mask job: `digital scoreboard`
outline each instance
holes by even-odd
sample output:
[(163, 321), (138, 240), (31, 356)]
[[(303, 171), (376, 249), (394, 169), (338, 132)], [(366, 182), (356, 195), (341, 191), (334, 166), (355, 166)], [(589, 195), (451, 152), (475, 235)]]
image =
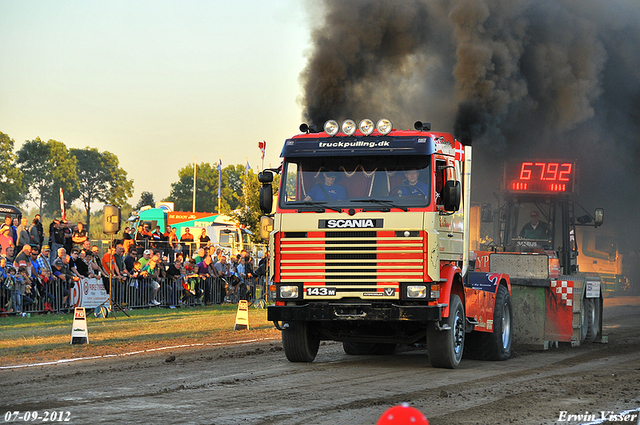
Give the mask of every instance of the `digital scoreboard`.
[(576, 186), (576, 165), (575, 161), (542, 160), (536, 159), (532, 160), (526, 159), (522, 160), (510, 161), (505, 164), (505, 172), (504, 177), (505, 191), (514, 193), (533, 194), (546, 194), (553, 195), (574, 193)]

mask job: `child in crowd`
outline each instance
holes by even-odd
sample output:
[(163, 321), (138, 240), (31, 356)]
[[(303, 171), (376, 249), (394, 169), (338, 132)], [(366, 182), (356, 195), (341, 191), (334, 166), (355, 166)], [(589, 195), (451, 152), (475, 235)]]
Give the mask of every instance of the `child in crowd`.
[(10, 274), (14, 280), (14, 284), (12, 292), (12, 302), (13, 308), (16, 314), (21, 313), (24, 306), (32, 304), (33, 300), (27, 295), (31, 293), (32, 286), (26, 266), (20, 266), (17, 272), (13, 266), (10, 270)]

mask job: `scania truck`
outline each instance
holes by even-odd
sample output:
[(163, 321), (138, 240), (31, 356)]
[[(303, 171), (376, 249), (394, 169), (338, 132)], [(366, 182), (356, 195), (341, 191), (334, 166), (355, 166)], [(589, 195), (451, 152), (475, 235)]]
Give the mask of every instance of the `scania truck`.
[[(363, 119), (358, 125), (352, 120), (327, 122), (321, 133), (305, 125), (301, 126), (302, 133), (286, 140), (282, 152), (283, 162), (280, 168), (264, 170), (259, 176), (262, 186), (260, 196), (261, 209), (273, 220), (270, 238), (272, 287), (276, 304), (268, 308), (268, 318), (281, 329), (285, 357), (294, 362), (314, 361), (321, 340), (341, 341), (347, 354), (391, 354), (398, 344), (426, 343), (430, 362), (435, 367), (457, 368), (463, 356), (467, 336), (471, 334), (484, 359), (504, 360), (511, 355), (512, 333), (511, 285), (508, 274), (469, 271), (468, 215), (470, 203), (471, 147), (464, 146), (447, 133), (431, 131), (430, 124), (417, 121), (413, 130), (395, 130), (390, 120)], [(281, 173), (281, 186), (273, 215), (271, 182), (275, 173)]]

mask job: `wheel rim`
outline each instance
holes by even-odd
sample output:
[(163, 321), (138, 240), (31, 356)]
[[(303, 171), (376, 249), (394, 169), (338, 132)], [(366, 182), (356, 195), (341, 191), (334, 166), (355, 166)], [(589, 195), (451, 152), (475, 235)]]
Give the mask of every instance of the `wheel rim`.
[(455, 315), (454, 330), (454, 350), (457, 357), (461, 356), (463, 348), (465, 330), (464, 327), (464, 322), (460, 313)]
[(510, 311), (506, 302), (503, 306), (502, 329), (502, 339), (503, 349), (507, 349), (510, 343), (511, 323)]

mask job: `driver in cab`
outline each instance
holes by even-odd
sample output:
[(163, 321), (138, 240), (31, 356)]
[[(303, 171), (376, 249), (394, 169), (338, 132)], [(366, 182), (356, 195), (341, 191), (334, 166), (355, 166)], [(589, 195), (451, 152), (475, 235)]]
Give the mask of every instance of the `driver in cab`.
[(347, 199), (347, 193), (344, 186), (335, 183), (339, 173), (331, 172), (323, 172), (324, 183), (315, 184), (304, 199), (304, 201), (343, 201)]
[(426, 197), (429, 192), (429, 188), (427, 184), (419, 180), (419, 174), (418, 170), (405, 170), (405, 176), (407, 180), (404, 181), (400, 191), (401, 196), (419, 196)]
[(520, 238), (531, 239), (549, 239), (549, 227), (547, 223), (540, 221), (539, 212), (534, 210), (530, 214), (530, 222), (524, 225), (519, 234)]

